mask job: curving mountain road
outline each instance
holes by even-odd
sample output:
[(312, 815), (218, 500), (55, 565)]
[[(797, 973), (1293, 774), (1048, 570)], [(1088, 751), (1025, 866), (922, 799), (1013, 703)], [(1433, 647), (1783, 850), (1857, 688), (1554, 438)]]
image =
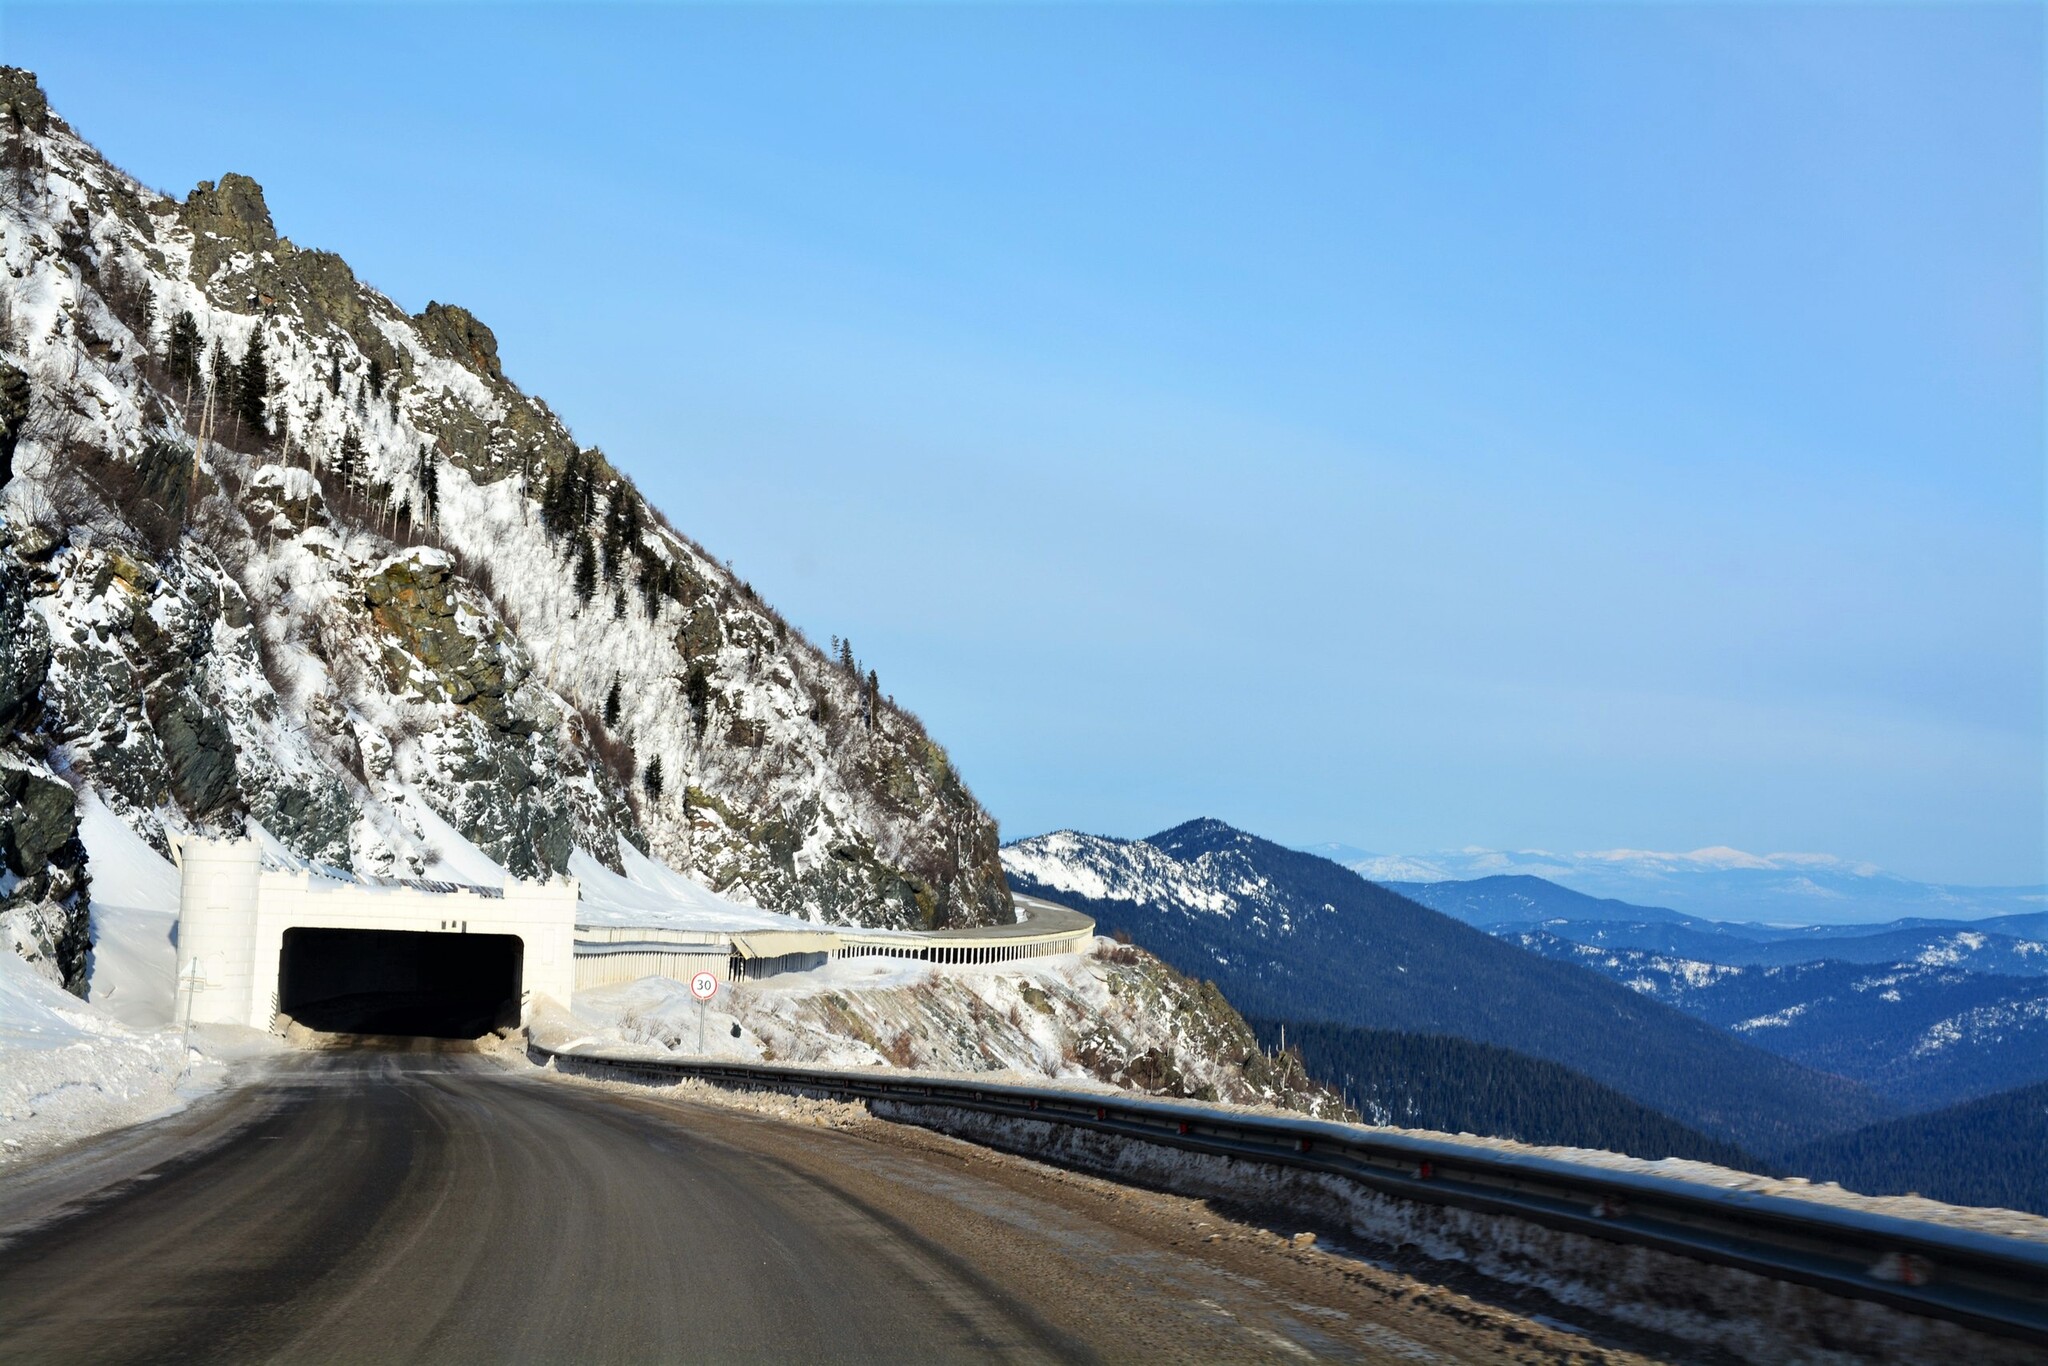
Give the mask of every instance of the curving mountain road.
[(1170, 1197), (1132, 1193), (846, 1113), (826, 1113), (841, 1129), (578, 1084), (461, 1052), (362, 1051), (294, 1055), (268, 1077), (194, 1113), (126, 1134), (11, 1181), (0, 1200), (0, 1359), (34, 1361), (925, 1361), (1191, 1357), (1467, 1360), (1586, 1349), (1586, 1342), (1442, 1292), (1381, 1269), (1296, 1249)]

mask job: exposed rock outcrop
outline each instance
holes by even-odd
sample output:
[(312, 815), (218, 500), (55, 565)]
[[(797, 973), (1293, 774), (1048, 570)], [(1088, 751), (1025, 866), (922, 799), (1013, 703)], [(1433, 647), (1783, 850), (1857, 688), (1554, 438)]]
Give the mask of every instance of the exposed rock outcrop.
[(426, 345), (436, 354), (455, 361), (483, 376), (496, 380), (503, 380), (495, 334), (471, 313), (458, 306), (431, 302), (414, 320)]
[(14, 458), (29, 415), (31, 399), (31, 385), (26, 371), (0, 360), (0, 486), (4, 486), (13, 476)]
[(440, 551), (418, 550), (388, 560), (365, 584), (364, 595), (374, 621), (390, 641), (382, 656), (387, 677), (395, 692), (421, 692), (469, 709), (494, 730), (530, 735), (536, 727), (532, 718), (516, 718), (508, 704), (506, 691), (524, 675), (523, 662), (504, 627), (452, 577), (450, 557)]
[(0, 894), (0, 941), (79, 997), (85, 995), (87, 955), (90, 942), (86, 853), (78, 835), (77, 803), (72, 789), (45, 767), (0, 754), (0, 867), (4, 867), (4, 894)]

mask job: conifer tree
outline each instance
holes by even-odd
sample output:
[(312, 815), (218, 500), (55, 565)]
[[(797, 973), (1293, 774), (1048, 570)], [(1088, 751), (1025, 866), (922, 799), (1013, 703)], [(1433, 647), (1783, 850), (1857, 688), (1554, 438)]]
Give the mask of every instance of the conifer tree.
[(871, 668), (866, 679), (864, 706), (867, 726), (872, 730), (875, 726), (880, 697), (877, 673)]
[(253, 329), (236, 376), (236, 414), (241, 423), (260, 438), (268, 435), (268, 416), (267, 407), (270, 379), (260, 329)]
[(604, 529), (604, 549), (607, 582), (617, 582), (618, 572), (628, 552), (637, 546), (640, 535), (640, 505), (634, 493), (622, 482), (608, 500)]
[(171, 321), (168, 331), (166, 358), (166, 368), (172, 380), (185, 386), (186, 403), (190, 402), (193, 391), (198, 386), (203, 344), (194, 318), (189, 310), (181, 310)]
[(579, 498), (577, 508), (578, 526), (588, 529), (596, 518), (598, 492), (597, 481), (598, 453), (594, 450), (585, 452), (581, 464), (581, 474), (578, 487)]
[(708, 711), (709, 693), (708, 677), (701, 665), (693, 665), (685, 680), (685, 696), (695, 724), (701, 731)]
[(658, 591), (658, 579), (653, 565), (646, 561), (642, 561), (636, 574), (635, 585), (641, 599), (643, 609), (650, 621), (657, 619), (659, 610)]
[(543, 524), (551, 536), (564, 537), (589, 524), (589, 469), (581, 453), (571, 452), (560, 470), (550, 474), (543, 498)]
[(381, 361), (373, 355), (369, 360), (368, 371), (368, 380), (371, 392), (375, 396), (382, 398), (385, 379), (385, 372)]
[(621, 713), (621, 679), (619, 674), (615, 673), (604, 702), (603, 719), (605, 726), (609, 729), (617, 726)]
[(216, 412), (238, 412), (236, 386), (237, 372), (234, 364), (229, 358), (222, 340), (216, 337), (209, 362), (213, 391), (213, 400)]
[(561, 473), (554, 470), (545, 470), (540, 503), (541, 521), (544, 531), (552, 538), (558, 535)]
[(420, 453), (418, 476), (426, 522), (430, 526), (438, 524), (438, 464), (429, 449), (423, 446)]
[(551, 508), (552, 513), (551, 530), (556, 536), (567, 536), (574, 524), (574, 505), (576, 500), (577, 468), (576, 456), (572, 453), (556, 473), (551, 486), (552, 497)]
[(579, 546), (574, 573), (574, 589), (580, 603), (587, 606), (593, 599), (597, 584), (597, 570), (595, 552), (588, 537), (578, 537)]
[(647, 763), (643, 778), (643, 784), (647, 793), (652, 800), (658, 803), (662, 799), (664, 780), (661, 759), (658, 754)]
[(332, 356), (328, 384), (330, 395), (338, 398), (341, 390), (341, 361), (338, 352)]
[(363, 451), (360, 439), (353, 425), (346, 427), (338, 455), (334, 463), (336, 471), (347, 488), (354, 489), (363, 474)]

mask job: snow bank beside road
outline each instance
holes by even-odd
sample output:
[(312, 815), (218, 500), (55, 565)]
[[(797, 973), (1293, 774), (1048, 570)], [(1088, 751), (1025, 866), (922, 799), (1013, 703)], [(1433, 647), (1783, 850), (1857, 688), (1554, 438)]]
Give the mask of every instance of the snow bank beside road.
[(277, 1045), (253, 1031), (213, 1029), (195, 1031), (189, 1058), (177, 1028), (136, 1029), (61, 990), (16, 956), (0, 952), (0, 1169), (79, 1139), (175, 1111), (223, 1082), (230, 1063)]
[(68, 994), (14, 954), (0, 953), (0, 1169), (68, 1143), (175, 1111), (223, 1083), (230, 1063), (282, 1046), (256, 1031), (209, 1027), (194, 1030), (188, 1055), (183, 1031), (174, 1025), (175, 935), (179, 890), (178, 871), (88, 791), (81, 799), (81, 836), (88, 850), (93, 943), (87, 1002)]

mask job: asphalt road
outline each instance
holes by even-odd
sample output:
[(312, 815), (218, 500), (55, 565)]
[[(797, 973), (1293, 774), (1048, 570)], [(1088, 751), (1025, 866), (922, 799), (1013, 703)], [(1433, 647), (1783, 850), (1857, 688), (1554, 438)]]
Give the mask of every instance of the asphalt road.
[(461, 1053), (364, 1051), (303, 1054), (199, 1112), (122, 1135), (0, 1191), (0, 1361), (402, 1362), (883, 1361), (1291, 1358), (1461, 1360), (1525, 1354), (1545, 1332), (1467, 1307), (1435, 1313), (1403, 1278), (1315, 1262), (1269, 1234), (1208, 1235), (1195, 1204), (1115, 1189), (853, 1114), (843, 1131), (580, 1085)]

